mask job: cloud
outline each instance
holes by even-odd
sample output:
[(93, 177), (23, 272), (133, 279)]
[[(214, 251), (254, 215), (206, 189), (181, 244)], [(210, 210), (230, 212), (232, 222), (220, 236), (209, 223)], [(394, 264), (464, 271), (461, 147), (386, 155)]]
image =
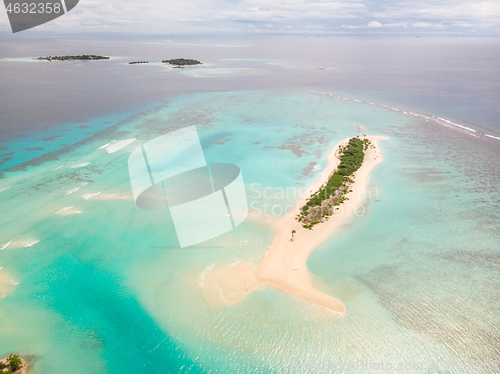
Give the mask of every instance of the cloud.
[[(171, 0), (124, 0), (88, 1), (81, 0), (77, 7), (65, 16), (35, 29), (29, 32), (98, 32), (107, 31), (111, 32), (189, 34), (262, 32), (269, 33), (336, 34), (345, 32), (358, 34), (369, 33), (432, 33), (439, 31), (448, 34), (480, 33), (490, 35), (500, 35), (500, 0), (421, 0), (417, 2), (408, 0), (342, 0), (338, 1), (316, 0), (192, 0), (185, 1)], [(0, 10), (0, 31), (10, 31), (6, 13)]]
[(433, 24), (425, 22), (417, 22), (412, 24), (413, 27), (424, 28), (432, 27), (433, 25)]
[(367, 27), (372, 28), (379, 28), (385, 26), (380, 23), (381, 22), (376, 21), (372, 21), (368, 23)]
[(393, 28), (407, 27), (408, 26), (407, 23), (399, 22), (395, 23), (390, 23), (384, 24), (384, 27)]

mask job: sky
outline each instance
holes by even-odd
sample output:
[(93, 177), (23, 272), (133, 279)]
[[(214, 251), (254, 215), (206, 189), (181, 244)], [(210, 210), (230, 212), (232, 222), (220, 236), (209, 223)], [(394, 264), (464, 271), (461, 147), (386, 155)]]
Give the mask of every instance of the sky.
[[(361, 0), (335, 1), (301, 0), (153, 0), (81, 0), (75, 9), (64, 16), (26, 32), (101, 32), (210, 35), (215, 34), (243, 34), (338, 35), (424, 35), (464, 36), (483, 35), (500, 36), (500, 0), (469, 1), (465, 0)], [(5, 9), (0, 9), (0, 32), (11, 32)]]

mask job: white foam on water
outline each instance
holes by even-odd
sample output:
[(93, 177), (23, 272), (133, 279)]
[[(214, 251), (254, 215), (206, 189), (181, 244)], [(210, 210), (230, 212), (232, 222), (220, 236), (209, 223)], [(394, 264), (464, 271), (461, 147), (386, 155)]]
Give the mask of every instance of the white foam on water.
[(19, 242), (20, 245), (25, 248), (28, 248), (33, 246), (40, 242), (40, 240), (36, 239), (30, 239), (23, 241)]
[(2, 189), (0, 189), (0, 192), (2, 192), (10, 188), (12, 186), (8, 186)]
[(15, 287), (20, 284), (20, 282), (10, 281), (10, 284)]
[(215, 263), (211, 265), (210, 265), (204, 270), (199, 279), (198, 286), (199, 287), (202, 289), (204, 288), (204, 280), (207, 274), (212, 270), (215, 265)]
[[(468, 131), (474, 133), (478, 132), (473, 129), (450, 121), (444, 118), (439, 117), (435, 116), (427, 116), (422, 114), (418, 114), (413, 112), (401, 110), (395, 107), (390, 106), (383, 104), (377, 104), (358, 100), (358, 99), (349, 98), (341, 96), (323, 92), (309, 90), (308, 92), (325, 95), (336, 98), (346, 100), (363, 103), (367, 104), (374, 105), (392, 110), (396, 112), (401, 112), (405, 114), (409, 114), (426, 119), (428, 122), (430, 118), (444, 122), (448, 124)], [(483, 134), (488, 137), (493, 138), (500, 140), (500, 138), (487, 134)], [(468, 133), (469, 135), (477, 137), (476, 135)]]
[(74, 207), (67, 207), (62, 209), (53, 215), (59, 214), (61, 215), (65, 215), (80, 214), (82, 213), (82, 211), (74, 209), (72, 208)]
[(95, 193), (91, 193), (82, 195), (82, 197), (84, 200), (88, 200), (93, 197), (100, 194), (101, 192), (102, 191)]
[(61, 209), (52, 215), (56, 215), (63, 212), (68, 210), (74, 207), (75, 206), (71, 206), (69, 207), (65, 207)]
[(69, 195), (79, 190), (81, 187), (77, 187), (73, 189), (67, 191), (66, 195)]
[(442, 121), (457, 127), (473, 132), (476, 132), (476, 130), (454, 123), (446, 119), (438, 117), (435, 117), (438, 119)]
[(57, 167), (53, 169), (52, 170), (52, 171), (62, 168), (64, 165), (62, 165)]
[(227, 305), (227, 300), (224, 296), (221, 288), (219, 287), (221, 286), (217, 286), (217, 291), (219, 295), (219, 299), (224, 302), (225, 305)]
[(3, 245), (0, 249), (1, 250), (5, 249), (6, 248), (14, 241), (20, 237), (22, 235), (19, 235), (7, 243)]
[(132, 138), (134, 139), (127, 139), (114, 142), (116, 143), (111, 144), (105, 148), (107, 153), (113, 153), (123, 148), (136, 140), (136, 138)]
[(3, 267), (4, 266), (0, 267), (0, 270), (4, 269), (3, 268)]
[(121, 200), (119, 199), (126, 200), (131, 200), (134, 198), (130, 195), (127, 195), (116, 193), (112, 194), (101, 194), (95, 199), (106, 200)]
[(493, 136), (488, 134), (483, 134), (487, 137), (493, 138), (499, 140), (500, 140), (500, 137)]
[(77, 168), (84, 167), (90, 164), (90, 162), (86, 162), (86, 163), (75, 164), (75, 165), (70, 166), (70, 168)]
[(111, 144), (117, 141), (115, 140), (114, 140), (110, 142), (98, 148), (98, 149), (102, 149), (105, 148)]

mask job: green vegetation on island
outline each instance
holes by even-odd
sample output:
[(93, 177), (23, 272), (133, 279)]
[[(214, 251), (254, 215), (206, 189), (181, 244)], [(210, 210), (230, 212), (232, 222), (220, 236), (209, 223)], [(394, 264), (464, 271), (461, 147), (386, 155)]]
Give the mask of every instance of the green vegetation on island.
[(0, 361), (0, 373), (3, 374), (19, 373), (24, 370), (20, 370), (23, 368), (23, 363), (21, 359), (18, 355), (10, 354), (10, 356), (4, 360)]
[(55, 56), (39, 57), (38, 60), (57, 61), (65, 61), (84, 60), (105, 60), (110, 59), (110, 57), (95, 55), (69, 55), (67, 56)]
[(199, 65), (203, 64), (201, 62), (197, 60), (191, 59), (178, 58), (178, 59), (163, 60), (162, 63), (167, 63), (171, 65), (182, 66)]
[(350, 191), (349, 187), (354, 181), (349, 177), (362, 166), (364, 158), (364, 151), (373, 144), (367, 139), (351, 138), (346, 146), (339, 146), (340, 163), (336, 171), (331, 174), (326, 184), (322, 185), (318, 191), (312, 194), (297, 216), (297, 220), (302, 223), (304, 228), (312, 229), (313, 226), (326, 220), (334, 213), (335, 208), (348, 199), (345, 195)]

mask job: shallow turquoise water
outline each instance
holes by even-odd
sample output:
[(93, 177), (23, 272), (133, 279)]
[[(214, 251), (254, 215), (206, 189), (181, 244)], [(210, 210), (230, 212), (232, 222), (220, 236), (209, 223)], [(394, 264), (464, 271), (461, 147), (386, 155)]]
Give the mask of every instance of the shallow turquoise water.
[[(299, 91), (269, 91), (218, 92), (178, 97), (167, 104), (158, 104), (126, 116), (90, 120), (90, 138), (67, 152), (25, 171), (7, 173), (0, 181), (0, 197), (0, 247), (22, 234), (0, 253), (0, 267), (17, 285), (0, 303), (0, 356), (13, 351), (32, 357), (36, 373), (176, 373), (180, 372), (255, 373), (296, 372), (294, 362), (305, 363), (364, 361), (422, 363), (462, 359), (489, 360), (500, 359), (499, 324), (499, 176), (498, 146), (456, 131), (377, 107)], [(295, 198), (279, 198), (280, 188), (304, 188), (317, 179), (331, 147), (340, 140), (358, 134), (358, 126), (366, 133), (392, 137), (380, 144), (385, 160), (372, 174), (372, 196), (365, 202), (366, 214), (352, 219), (310, 257), (309, 266), (317, 286), (345, 302), (350, 313), (339, 319), (303, 301), (272, 289), (254, 293), (232, 308), (214, 309), (204, 300), (198, 281), (203, 272), (214, 264), (222, 266), (239, 260), (258, 264), (272, 236), (272, 223)], [(127, 167), (128, 153), (147, 140), (187, 125), (197, 125), (207, 162), (231, 162), (241, 167), (254, 217), (231, 232), (196, 246), (180, 250), (169, 213), (138, 210), (132, 200)], [(112, 155), (98, 148), (114, 139), (137, 139)], [(22, 140), (6, 144), (5, 153), (38, 146), (36, 140)], [(59, 144), (71, 144), (81, 140), (78, 134), (53, 130)], [(259, 194), (269, 186), (269, 199)]]

